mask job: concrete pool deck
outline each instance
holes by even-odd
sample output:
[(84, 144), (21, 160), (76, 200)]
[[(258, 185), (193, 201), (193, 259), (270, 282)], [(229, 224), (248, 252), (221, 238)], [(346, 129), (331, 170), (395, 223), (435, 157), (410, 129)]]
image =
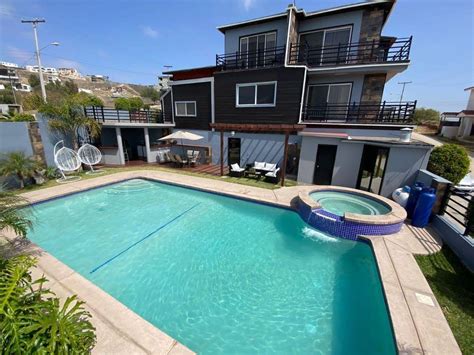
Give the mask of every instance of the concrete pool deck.
[[(405, 225), (399, 233), (388, 236), (366, 237), (372, 246), (379, 270), (390, 314), (399, 353), (408, 354), (461, 354), (460, 350), (438, 303), (415, 259), (413, 254), (428, 254), (439, 250), (441, 246), (438, 238), (424, 229), (418, 229)], [(127, 353), (192, 354), (193, 352), (155, 327), (89, 281), (32, 243), (18, 243), (26, 252), (30, 252), (38, 257), (38, 267), (34, 272), (35, 276), (43, 274), (50, 280), (49, 287), (61, 297), (77, 294), (80, 299), (86, 302), (86, 308), (93, 316), (93, 323), (97, 329), (97, 345), (92, 352), (99, 353)], [(285, 207), (292, 207), (299, 194), (314, 190), (314, 186), (296, 186), (270, 190), (211, 179), (162, 171), (139, 170), (118, 173), (29, 192), (21, 194), (32, 203), (38, 202), (133, 178), (146, 178), (228, 195)], [(7, 233), (7, 238), (15, 244), (14, 235)]]

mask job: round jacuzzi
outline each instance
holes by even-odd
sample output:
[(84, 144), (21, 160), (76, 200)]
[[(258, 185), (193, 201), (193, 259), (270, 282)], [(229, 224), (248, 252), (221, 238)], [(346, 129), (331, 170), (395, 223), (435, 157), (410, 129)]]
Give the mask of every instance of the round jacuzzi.
[(327, 211), (343, 217), (346, 212), (357, 214), (366, 215), (381, 215), (389, 213), (391, 210), (389, 206), (384, 203), (374, 200), (374, 199), (355, 194), (338, 191), (319, 191), (310, 193), (310, 197), (321, 205), (321, 207)]
[(338, 237), (355, 240), (362, 236), (370, 236), (394, 234), (400, 231), (406, 216), (405, 210), (398, 204), (384, 197), (367, 192), (348, 188), (332, 186), (309, 187), (308, 190), (299, 194), (298, 210), (303, 219), (309, 224), (319, 230)]

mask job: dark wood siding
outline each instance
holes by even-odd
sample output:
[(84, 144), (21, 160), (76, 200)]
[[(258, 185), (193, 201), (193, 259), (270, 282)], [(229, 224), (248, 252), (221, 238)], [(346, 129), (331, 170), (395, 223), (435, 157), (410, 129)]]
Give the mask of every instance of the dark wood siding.
[(173, 101), (196, 101), (196, 117), (180, 117), (175, 114), (175, 120), (176, 128), (189, 129), (199, 129), (208, 130), (211, 122), (211, 82), (204, 82), (206, 83), (186, 84), (173, 86)]
[(165, 121), (170, 122), (172, 122), (172, 105), (171, 92), (169, 92), (162, 100), (162, 110), (164, 114), (164, 117)]
[[(243, 71), (215, 73), (215, 119), (216, 123), (234, 123), (293, 124), (298, 123), (302, 88), (304, 73), (304, 68), (281, 68), (264, 69)], [(276, 107), (259, 107), (253, 108), (249, 107), (241, 108), (236, 108), (236, 84), (245, 83), (265, 82), (268, 81), (277, 81)]]

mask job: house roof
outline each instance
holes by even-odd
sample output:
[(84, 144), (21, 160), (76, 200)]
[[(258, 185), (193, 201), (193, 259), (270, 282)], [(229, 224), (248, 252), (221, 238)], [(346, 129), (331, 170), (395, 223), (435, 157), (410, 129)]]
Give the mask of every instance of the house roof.
[[(315, 11), (307, 12), (303, 9), (296, 9), (297, 14), (305, 18), (309, 18), (313, 17), (320, 16), (342, 12), (362, 9), (368, 7), (379, 5), (386, 5), (388, 10), (387, 18), (396, 0), (373, 0), (371, 1), (367, 1), (351, 4), (325, 9)], [(227, 30), (244, 26), (252, 24), (256, 24), (266, 22), (277, 19), (287, 17), (287, 11), (267, 16), (243, 21), (224, 25), (217, 27), (218, 30), (223, 33)]]
[(440, 114), (449, 116), (456, 115), (460, 112), (443, 112)]

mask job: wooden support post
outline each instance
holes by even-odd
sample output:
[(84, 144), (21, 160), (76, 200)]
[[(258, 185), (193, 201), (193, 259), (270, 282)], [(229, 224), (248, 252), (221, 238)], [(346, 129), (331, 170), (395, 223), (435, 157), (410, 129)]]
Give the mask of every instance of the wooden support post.
[(285, 133), (284, 150), (284, 154), (281, 172), (281, 185), (283, 188), (285, 181), (286, 170), (288, 151), (288, 147), (289, 133), (287, 130)]
[(223, 158), (224, 150), (224, 132), (222, 129), (220, 132), (220, 175), (223, 176), (224, 176), (224, 156)]

